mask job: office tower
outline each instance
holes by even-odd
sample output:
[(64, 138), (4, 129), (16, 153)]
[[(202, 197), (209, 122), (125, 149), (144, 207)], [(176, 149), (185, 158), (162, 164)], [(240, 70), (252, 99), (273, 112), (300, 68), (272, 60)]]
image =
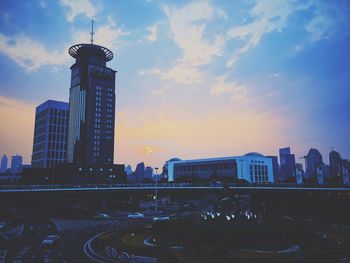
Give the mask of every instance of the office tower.
[(342, 176), (342, 183), (345, 184), (349, 184), (350, 182), (350, 161), (346, 160), (342, 160), (341, 162)]
[(16, 156), (12, 156), (11, 163), (11, 174), (16, 175), (14, 174), (18, 174), (22, 172), (22, 156), (18, 155), (14, 155)]
[(67, 158), (68, 123), (69, 115), (69, 104), (65, 102), (49, 100), (36, 107), (35, 122), (32, 159), (32, 167), (39, 168), (53, 168), (57, 164), (65, 162)]
[(133, 173), (131, 165), (127, 165), (126, 167), (125, 165), (125, 171), (126, 175), (131, 175)]
[(332, 180), (333, 181), (340, 182), (341, 180), (341, 172), (342, 174), (341, 163), (342, 159), (340, 154), (337, 152), (333, 150), (329, 153), (330, 171), (330, 176)]
[(325, 180), (325, 173), (324, 164), (322, 163), (316, 163), (316, 171), (317, 179), (317, 183), (321, 185), (324, 184)]
[(276, 183), (280, 182), (279, 169), (278, 159), (277, 156), (266, 156), (267, 158), (271, 158), (272, 162), (273, 176), (275, 184)]
[(107, 48), (93, 44), (93, 39), (90, 44), (77, 44), (69, 48), (69, 54), (75, 59), (75, 63), (71, 67), (71, 80), (69, 104), (70, 106), (67, 159), (69, 163), (92, 164), (113, 164), (114, 154), (114, 134), (115, 112), (115, 75), (116, 71), (106, 66), (106, 62), (113, 60), (113, 53)]
[(279, 171), (281, 182), (294, 182), (295, 180), (295, 155), (291, 154), (290, 147), (285, 147), (287, 148), (283, 148), (279, 149), (280, 165), (280, 171)]
[(299, 184), (303, 184), (304, 172), (302, 164), (298, 163), (296, 163), (296, 183)]
[(7, 154), (4, 154), (1, 160), (1, 164), (0, 171), (1, 174), (5, 174), (7, 170), (8, 159), (6, 155)]
[(139, 182), (140, 182), (144, 179), (145, 175), (145, 166), (143, 162), (139, 163), (138, 163), (134, 172), (134, 181)]
[(317, 168), (319, 164), (323, 164), (322, 157), (322, 156), (318, 150), (313, 148), (311, 148), (308, 153), (306, 157), (306, 180), (309, 182), (316, 182), (317, 180)]
[(153, 180), (153, 168), (149, 166), (148, 165), (145, 169), (145, 173), (144, 175), (145, 179), (149, 180)]

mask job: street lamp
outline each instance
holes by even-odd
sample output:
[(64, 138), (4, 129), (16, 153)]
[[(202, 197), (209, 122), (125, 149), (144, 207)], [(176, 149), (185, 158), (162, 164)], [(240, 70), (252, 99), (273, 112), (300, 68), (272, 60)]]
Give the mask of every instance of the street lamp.
[(155, 167), (156, 172), (155, 177), (156, 177), (155, 192), (155, 213), (157, 213), (157, 204), (158, 206), (157, 198), (158, 188), (157, 190), (158, 186), (158, 167)]

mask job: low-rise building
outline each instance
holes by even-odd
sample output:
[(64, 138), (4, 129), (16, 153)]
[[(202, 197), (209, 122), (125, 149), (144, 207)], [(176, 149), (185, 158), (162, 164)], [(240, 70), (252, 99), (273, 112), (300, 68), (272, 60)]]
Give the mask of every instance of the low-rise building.
[(238, 156), (215, 158), (188, 160), (182, 160), (175, 158), (167, 161), (165, 165), (169, 182), (177, 181), (181, 181), (184, 179), (191, 179), (188, 181), (208, 181), (217, 180), (229, 182), (233, 182), (237, 180), (244, 180), (253, 183), (270, 183), (274, 182), (273, 168), (272, 159), (261, 154), (253, 152), (252, 153), (248, 153), (242, 156)]

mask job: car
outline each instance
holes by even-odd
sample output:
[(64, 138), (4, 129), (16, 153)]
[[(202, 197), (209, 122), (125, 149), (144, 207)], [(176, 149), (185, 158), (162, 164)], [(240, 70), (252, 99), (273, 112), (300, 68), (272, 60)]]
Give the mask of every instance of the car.
[(129, 214), (128, 217), (129, 218), (137, 219), (140, 218), (144, 218), (144, 214), (136, 212), (136, 213)]
[(170, 217), (168, 216), (164, 216), (160, 217), (155, 217), (153, 218), (153, 222), (166, 221), (170, 220)]
[(99, 213), (99, 214), (94, 216), (94, 218), (105, 219), (109, 219), (110, 217), (108, 214), (104, 213)]
[(60, 238), (60, 236), (58, 235), (51, 235), (47, 236), (41, 243), (42, 248), (43, 247), (52, 246), (58, 243), (58, 241)]

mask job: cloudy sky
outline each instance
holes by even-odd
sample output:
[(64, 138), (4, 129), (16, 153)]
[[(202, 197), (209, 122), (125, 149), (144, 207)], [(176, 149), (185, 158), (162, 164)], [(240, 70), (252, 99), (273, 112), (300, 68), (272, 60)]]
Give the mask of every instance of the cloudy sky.
[(330, 147), (335, 147), (346, 159), (350, 157), (350, 2), (345, 0), (321, 1), (314, 0), (292, 1), (269, 0), (263, 1), (157, 1), (153, 0), (115, 1), (74, 0), (46, 1), (19, 1), (1, 0), (0, 5), (0, 154), (22, 154), (28, 164), (31, 158), (35, 107), (48, 99), (69, 101), (70, 67), (74, 60), (68, 54), (67, 50), (72, 44), (89, 42), (90, 20), (95, 19), (95, 43), (106, 46), (114, 52), (115, 57), (108, 66), (118, 71), (116, 83), (117, 98), (115, 162), (130, 164), (134, 167), (137, 162), (142, 161), (149, 165), (160, 165), (170, 157), (191, 158), (237, 155), (255, 151), (268, 155), (277, 155), (280, 147), (291, 146), (297, 158), (306, 154), (310, 147), (319, 148), (326, 163)]

